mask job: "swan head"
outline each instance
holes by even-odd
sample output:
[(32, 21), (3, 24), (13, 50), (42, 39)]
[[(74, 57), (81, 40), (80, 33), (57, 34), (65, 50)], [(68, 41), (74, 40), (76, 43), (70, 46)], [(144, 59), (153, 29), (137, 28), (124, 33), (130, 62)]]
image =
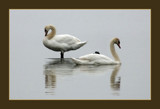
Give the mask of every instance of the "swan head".
[(47, 36), (49, 30), (51, 29), (52, 31), (56, 29), (55, 28), (53, 25), (47, 25), (47, 27), (46, 25), (44, 29), (45, 33), (45, 36)]
[(120, 42), (119, 38), (114, 38), (113, 41), (115, 45), (116, 43), (118, 47), (121, 48), (120, 43)]

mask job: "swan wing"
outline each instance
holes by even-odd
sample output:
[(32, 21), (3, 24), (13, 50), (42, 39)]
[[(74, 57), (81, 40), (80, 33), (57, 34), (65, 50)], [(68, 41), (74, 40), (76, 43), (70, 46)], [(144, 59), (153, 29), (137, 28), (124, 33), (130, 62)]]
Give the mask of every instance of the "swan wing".
[(82, 56), (76, 59), (77, 58), (72, 58), (72, 59), (75, 64), (113, 64), (113, 60), (110, 58), (104, 55), (98, 54), (89, 54)]
[(100, 54), (89, 54), (87, 55), (86, 55), (79, 57), (79, 59), (84, 60), (92, 61), (99, 60), (105, 60), (108, 61), (106, 60), (110, 61), (112, 60), (112, 59), (104, 55)]
[(58, 43), (64, 44), (62, 43), (70, 45), (80, 42), (81, 41), (77, 38), (71, 35), (67, 34), (62, 34), (64, 35), (56, 35), (53, 39)]
[(64, 51), (74, 50), (79, 48), (87, 43), (86, 41), (82, 42), (77, 38), (71, 35), (65, 34), (61, 35), (57, 35), (54, 37), (53, 38), (51, 41), (52, 44), (51, 44), (54, 49), (58, 48), (59, 49), (63, 50)]

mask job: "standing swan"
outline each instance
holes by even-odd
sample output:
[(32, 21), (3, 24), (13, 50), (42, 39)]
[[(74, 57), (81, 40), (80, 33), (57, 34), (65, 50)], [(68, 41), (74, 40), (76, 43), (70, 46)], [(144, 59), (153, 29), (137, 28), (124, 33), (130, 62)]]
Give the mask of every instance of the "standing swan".
[[(64, 52), (70, 51), (71, 50), (75, 50), (81, 47), (87, 43), (86, 41), (82, 42), (77, 38), (71, 35), (66, 34), (60, 35), (56, 35), (56, 30), (54, 26), (50, 25), (49, 25), (45, 27), (45, 38), (43, 39), (43, 43), (45, 47), (54, 51), (60, 51), (61, 53), (61, 59), (64, 58)], [(51, 31), (48, 35), (48, 31), (51, 30)]]
[(120, 40), (117, 38), (113, 38), (110, 43), (110, 49), (112, 54), (114, 58), (114, 60), (113, 60), (110, 58), (106, 56), (101, 54), (96, 54), (98, 53), (94, 54), (88, 54), (80, 57), (76, 59), (77, 58), (72, 58), (73, 62), (76, 64), (119, 64), (121, 63), (117, 53), (116, 53), (115, 49), (114, 44), (117, 44), (119, 48), (121, 48), (120, 45)]

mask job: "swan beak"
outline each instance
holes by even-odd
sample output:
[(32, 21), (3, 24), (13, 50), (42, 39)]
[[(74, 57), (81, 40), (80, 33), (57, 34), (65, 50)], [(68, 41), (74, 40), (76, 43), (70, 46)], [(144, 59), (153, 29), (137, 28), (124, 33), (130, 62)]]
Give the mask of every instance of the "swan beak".
[(117, 44), (120, 49), (121, 49), (121, 48), (120, 44)]
[(45, 29), (45, 36), (47, 36), (48, 31)]

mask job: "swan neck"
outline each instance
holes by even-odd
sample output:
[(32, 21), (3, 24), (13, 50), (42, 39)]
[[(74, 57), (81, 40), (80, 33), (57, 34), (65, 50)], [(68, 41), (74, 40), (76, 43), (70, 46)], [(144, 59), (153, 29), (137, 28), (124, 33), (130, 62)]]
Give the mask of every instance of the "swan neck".
[(56, 32), (55, 28), (53, 27), (49, 28), (51, 29), (51, 31), (47, 36), (48, 39), (51, 39), (55, 36)]
[(120, 62), (119, 56), (118, 55), (115, 50), (114, 43), (113, 39), (110, 43), (110, 48), (112, 55), (113, 56), (115, 61), (119, 61)]

